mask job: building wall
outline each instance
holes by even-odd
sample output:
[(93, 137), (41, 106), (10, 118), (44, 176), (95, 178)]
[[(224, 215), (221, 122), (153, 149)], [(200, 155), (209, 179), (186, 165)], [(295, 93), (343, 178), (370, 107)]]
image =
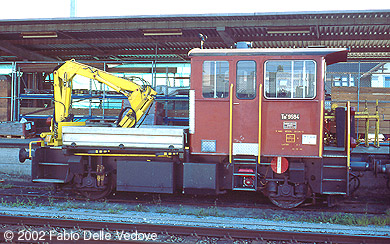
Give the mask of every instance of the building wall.
[(9, 98), (11, 94), (11, 83), (10, 79), (6, 76), (0, 76), (0, 121), (10, 121), (11, 99)]

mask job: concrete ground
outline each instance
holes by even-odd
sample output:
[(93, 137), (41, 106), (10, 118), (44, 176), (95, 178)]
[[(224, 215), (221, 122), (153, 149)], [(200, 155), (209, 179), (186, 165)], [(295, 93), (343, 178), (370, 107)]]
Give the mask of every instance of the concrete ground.
[(29, 142), (38, 139), (28, 139), (6, 138), (0, 138), (0, 173), (15, 175), (26, 176), (31, 176), (31, 160), (27, 160), (23, 163), (19, 163), (19, 148), (28, 148)]
[(0, 148), (0, 172), (2, 173), (16, 175), (26, 176), (30, 176), (31, 174), (31, 160), (26, 160), (25, 163), (20, 163), (18, 157), (19, 152), (19, 148)]

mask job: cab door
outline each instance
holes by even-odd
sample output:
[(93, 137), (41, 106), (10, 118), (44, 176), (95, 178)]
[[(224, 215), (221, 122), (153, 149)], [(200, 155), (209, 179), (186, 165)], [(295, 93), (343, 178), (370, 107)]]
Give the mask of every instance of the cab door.
[(265, 98), (262, 105), (262, 110), (264, 115), (262, 121), (262, 138), (264, 142), (261, 151), (263, 156), (304, 157), (321, 157), (322, 151), (322, 132), (324, 92), (322, 73), (320, 69), (322, 60), (301, 58), (299, 59), (271, 59), (264, 62), (264, 94)]
[(235, 64), (233, 75), (234, 78), (231, 84), (231, 98), (230, 102), (231, 110), (230, 118), (231, 134), (231, 152), (233, 156), (240, 155), (244, 155), (257, 156), (259, 151), (259, 97), (259, 85), (257, 73), (257, 62), (254, 60), (247, 59), (243, 60), (238, 60)]

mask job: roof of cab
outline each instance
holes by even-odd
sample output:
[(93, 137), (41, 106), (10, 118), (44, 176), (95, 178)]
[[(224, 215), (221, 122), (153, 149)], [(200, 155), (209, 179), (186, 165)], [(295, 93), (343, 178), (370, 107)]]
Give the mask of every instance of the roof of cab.
[(347, 57), (348, 49), (346, 48), (258, 48), (236, 49), (201, 49), (197, 48), (189, 51), (189, 57), (210, 56), (294, 56), (307, 55), (322, 56), (326, 58), (327, 64), (330, 64), (338, 62), (346, 61)]

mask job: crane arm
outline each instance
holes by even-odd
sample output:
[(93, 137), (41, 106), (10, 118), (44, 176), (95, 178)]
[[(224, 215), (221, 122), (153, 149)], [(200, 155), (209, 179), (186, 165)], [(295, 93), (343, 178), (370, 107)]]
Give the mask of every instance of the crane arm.
[(77, 75), (96, 80), (108, 86), (127, 97), (130, 103), (130, 107), (118, 120), (118, 126), (125, 127), (134, 127), (138, 119), (144, 115), (153, 102), (154, 98), (157, 93), (148, 85), (143, 85), (141, 86), (129, 80), (121, 78), (109, 73), (87, 65), (79, 63), (73, 60), (66, 61), (66, 62), (54, 71), (54, 89), (55, 111), (55, 117), (54, 121), (57, 123), (67, 121), (71, 104), (72, 84), (73, 78)]

